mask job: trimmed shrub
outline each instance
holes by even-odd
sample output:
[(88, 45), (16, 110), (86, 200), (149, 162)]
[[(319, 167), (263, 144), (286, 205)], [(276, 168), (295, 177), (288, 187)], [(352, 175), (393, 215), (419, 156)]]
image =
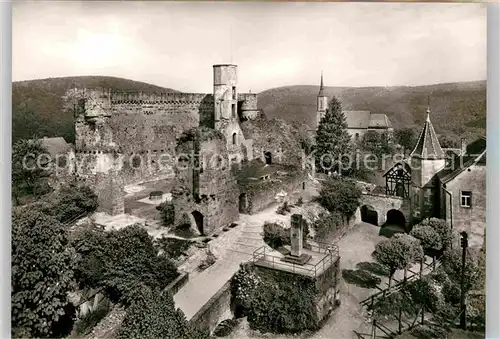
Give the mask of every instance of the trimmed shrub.
[(170, 202), (164, 202), (157, 206), (157, 210), (161, 211), (160, 212), (160, 218), (163, 226), (167, 226), (166, 227), (174, 225), (175, 217), (175, 209), (174, 205)]

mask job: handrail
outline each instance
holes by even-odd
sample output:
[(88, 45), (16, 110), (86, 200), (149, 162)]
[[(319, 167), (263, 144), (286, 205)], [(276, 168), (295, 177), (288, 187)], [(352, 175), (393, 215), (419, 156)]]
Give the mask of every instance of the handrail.
[(326, 268), (324, 267), (334, 262), (334, 258), (339, 258), (339, 247), (333, 244), (317, 243), (318, 244), (310, 244), (312, 249), (311, 250), (318, 253), (325, 254), (323, 258), (315, 264), (306, 263), (302, 265), (292, 263), (280, 260), (283, 258), (266, 252), (266, 246), (262, 246), (254, 251), (252, 256), (252, 260), (254, 263), (261, 260), (265, 262), (271, 263), (273, 268), (275, 268), (275, 260), (278, 262), (280, 267), (290, 267), (293, 273), (303, 272), (306, 274), (310, 274), (317, 278), (319, 269), (319, 267)]

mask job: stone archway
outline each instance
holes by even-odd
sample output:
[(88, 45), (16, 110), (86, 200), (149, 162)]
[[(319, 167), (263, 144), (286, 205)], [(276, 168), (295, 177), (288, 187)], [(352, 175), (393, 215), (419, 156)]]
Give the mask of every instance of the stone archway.
[(264, 152), (264, 154), (265, 164), (270, 165), (272, 164), (272, 155), (270, 151), (268, 151)]
[(247, 201), (247, 197), (246, 193), (241, 193), (239, 197), (239, 213), (243, 213), (242, 214), (248, 213), (247, 209), (248, 207)]
[(384, 226), (388, 226), (391, 228), (400, 232), (406, 232), (407, 230), (406, 223), (406, 219), (404, 215), (401, 211), (394, 209), (392, 209), (387, 212), (386, 217), (386, 222)]
[(198, 211), (191, 212), (193, 217), (196, 225), (196, 227), (200, 234), (203, 235), (204, 233), (204, 218), (203, 214)]
[(368, 205), (363, 205), (360, 210), (361, 214), (361, 220), (364, 222), (372, 224), (378, 226), (378, 214), (377, 212), (372, 206)]

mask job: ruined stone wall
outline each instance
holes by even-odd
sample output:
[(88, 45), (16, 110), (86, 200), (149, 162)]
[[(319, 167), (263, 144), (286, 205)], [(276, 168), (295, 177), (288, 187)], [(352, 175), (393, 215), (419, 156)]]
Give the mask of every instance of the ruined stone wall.
[[(451, 201), (452, 211), (450, 211), (450, 199), (447, 194), (443, 194), (444, 199), (443, 204), (445, 205), (447, 213), (443, 218), (450, 222), (452, 220), (454, 231), (459, 232), (464, 231), (468, 232), (469, 240), (469, 246), (481, 246), (483, 242), (483, 237), (486, 224), (486, 166), (480, 165), (474, 165), (463, 172), (446, 184), (446, 188), (452, 195)], [(472, 191), (471, 208), (461, 206), (461, 191)]]
[(245, 192), (247, 201), (247, 213), (251, 215), (267, 208), (271, 205), (277, 202), (276, 197), (278, 193), (285, 192), (290, 195), (297, 191), (301, 191), (303, 188), (303, 183), (305, 183), (307, 179), (306, 174), (302, 172), (293, 177), (281, 178), (273, 182), (269, 182), (269, 184), (259, 185), (259, 189), (253, 189)]
[(336, 301), (340, 299), (340, 283), (341, 279), (340, 262), (340, 258), (333, 258), (334, 262), (329, 259), (326, 259), (330, 266), (320, 275), (316, 279), (316, 292), (317, 294), (315, 303), (316, 307), (317, 316), (320, 321), (330, 314), (336, 306)]
[(246, 139), (253, 139), (253, 159), (260, 159), (265, 162), (264, 152), (271, 152), (272, 163), (287, 164), (301, 167), (303, 151), (301, 145), (292, 130), (292, 127), (285, 122), (281, 120), (274, 119), (270, 120), (264, 119), (259, 119), (252, 121), (246, 121), (240, 124), (243, 133)]

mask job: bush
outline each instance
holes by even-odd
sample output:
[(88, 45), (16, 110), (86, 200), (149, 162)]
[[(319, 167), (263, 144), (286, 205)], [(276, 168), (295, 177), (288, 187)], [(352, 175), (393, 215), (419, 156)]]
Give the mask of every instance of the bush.
[(314, 199), (330, 212), (337, 212), (349, 218), (354, 214), (360, 203), (361, 191), (357, 185), (353, 181), (346, 179), (339, 179), (333, 178), (323, 182), (319, 194), (320, 195)]
[(170, 226), (174, 225), (175, 217), (175, 209), (174, 205), (170, 202), (165, 202), (160, 204), (157, 208), (160, 212), (160, 216), (162, 224), (167, 227)]
[(314, 301), (316, 296), (314, 283), (309, 279), (301, 276), (280, 272), (261, 272), (256, 276), (252, 265), (242, 267), (232, 280), (232, 294), (235, 310), (244, 310), (251, 328), (262, 332), (283, 333), (296, 333), (306, 330), (316, 330), (319, 324), (316, 314), (316, 309)]
[(164, 252), (165, 256), (172, 259), (178, 259), (181, 255), (185, 255), (187, 251), (194, 242), (192, 241), (175, 238), (163, 237), (155, 240), (155, 245), (158, 249), (158, 250)]
[(54, 215), (60, 222), (65, 223), (73, 220), (77, 218), (85, 216), (97, 210), (98, 206), (97, 196), (89, 187), (77, 185), (70, 185), (64, 186), (57, 193), (56, 200), (54, 204)]
[(334, 212), (326, 216), (322, 216), (313, 224), (316, 234), (317, 238), (324, 238), (331, 234), (340, 230), (343, 228), (343, 219), (341, 214), (337, 212)]
[(223, 320), (220, 324), (218, 324), (213, 333), (216, 337), (223, 337), (227, 336), (231, 333), (238, 323), (238, 321), (234, 319), (225, 319), (227, 320)]
[(189, 323), (180, 309), (176, 309), (172, 296), (167, 293), (161, 293), (160, 291), (144, 287), (138, 292), (138, 296), (128, 309), (125, 317), (119, 330), (117, 337), (125, 339), (134, 338), (167, 338), (190, 339), (209, 339), (208, 333), (201, 332)]
[(290, 231), (281, 225), (276, 223), (266, 222), (263, 227), (264, 232), (263, 237), (264, 242), (272, 248), (275, 249), (290, 244)]
[(95, 288), (104, 287), (109, 298), (113, 301), (119, 301), (128, 306), (137, 295), (139, 290), (145, 286), (162, 290), (179, 275), (177, 269), (170, 259), (164, 255), (158, 255), (158, 250), (155, 246), (152, 239), (142, 227), (134, 225), (116, 231), (106, 232), (97, 229), (85, 230), (76, 236), (73, 242), (74, 247), (82, 257), (75, 271), (76, 276), (81, 288), (91, 287)]
[(299, 197), (297, 201), (296, 206), (300, 207), (301, 206), (304, 204), (303, 199), (302, 197)]

